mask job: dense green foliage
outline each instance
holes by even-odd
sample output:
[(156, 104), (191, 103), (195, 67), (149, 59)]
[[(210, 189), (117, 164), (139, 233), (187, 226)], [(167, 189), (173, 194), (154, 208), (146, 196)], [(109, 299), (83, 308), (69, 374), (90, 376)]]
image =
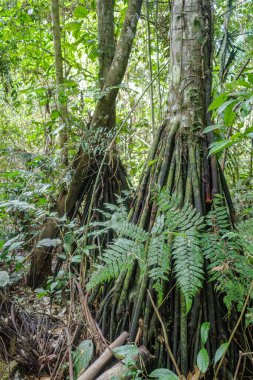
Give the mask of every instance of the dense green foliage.
[[(113, 128), (92, 128), (91, 121), (97, 105), (114, 88), (100, 89), (99, 58), (103, 54), (98, 47), (98, 20), (95, 0), (59, 0), (59, 6), (64, 83), (60, 96), (57, 91), (51, 4), (51, 0), (5, 0), (0, 5), (0, 261), (0, 295), (22, 284), (26, 286), (34, 249), (48, 249), (52, 264), (45, 283), (37, 289), (29, 290), (36, 299), (47, 299), (63, 308), (66, 314), (62, 320), (69, 334), (73, 334), (71, 320), (87, 318), (87, 308), (104, 334), (106, 322), (109, 339), (127, 325), (131, 307), (140, 310), (143, 301), (147, 306), (143, 314), (159, 337), (151, 343), (142, 330), (142, 318), (137, 318), (135, 329), (140, 324), (135, 344), (116, 348), (133, 379), (152, 378), (164, 380), (181, 378), (173, 362), (173, 355), (184, 356), (177, 345), (171, 357), (167, 341), (175, 338), (182, 342), (188, 318), (196, 321), (197, 331), (188, 332), (194, 346), (194, 362), (188, 367), (205, 374), (210, 368), (215, 377), (215, 372), (229, 350), (237, 320), (248, 351), (252, 351), (252, 343), (247, 334), (253, 326), (252, 292), (253, 272), (253, 54), (252, 1), (218, 0), (213, 4), (212, 56), (211, 69), (212, 82), (211, 97), (207, 107), (210, 116), (200, 135), (209, 145), (200, 151), (212, 169), (216, 164), (223, 180), (216, 190), (219, 194), (205, 194), (209, 167), (202, 168), (199, 160), (194, 168), (182, 165), (182, 173), (176, 173), (176, 152), (168, 160), (172, 165), (170, 190), (158, 187), (156, 183), (163, 161), (155, 155), (156, 138), (166, 123), (168, 91), (173, 75), (170, 70), (170, 21), (173, 5), (171, 1), (144, 1), (142, 11), (123, 82), (119, 84), (116, 102), (116, 122)], [(87, 335), (71, 346), (67, 366), (71, 380), (76, 379), (94, 356), (93, 343), (99, 353), (96, 335), (88, 325)], [(59, 193), (64, 205), (81, 155), (87, 155), (92, 174), (86, 179), (91, 193), (82, 192), (71, 213), (59, 212)], [(223, 301), (224, 309), (220, 310), (221, 327), (229, 320), (228, 327), (212, 348), (213, 331), (204, 305), (203, 314), (195, 315), (197, 302), (208, 301), (203, 294), (209, 285), (214, 289), (218, 302)], [(190, 188), (187, 201), (173, 193), (187, 186), (190, 170), (194, 171), (203, 189), (201, 202), (205, 204), (202, 216), (194, 206), (194, 187)], [(155, 350), (157, 360), (152, 372), (137, 368), (135, 360), (141, 340)], [(130, 1), (120, 0), (114, 2), (114, 39), (118, 42)], [(111, 180), (122, 181), (116, 174), (119, 161), (124, 168), (128, 190), (119, 196), (115, 185), (109, 186)], [(70, 163), (63, 165), (59, 136), (66, 127), (68, 137), (66, 149)], [(56, 236), (39, 239), (40, 234), (48, 219), (57, 224)], [(103, 207), (94, 207), (99, 185), (105, 194)], [(83, 287), (87, 303), (77, 300), (77, 283)], [(139, 200), (140, 218), (132, 218), (139, 194), (147, 196)], [(67, 117), (62, 122), (59, 104), (67, 104)], [(184, 145), (173, 140), (170, 147), (184, 151)], [(115, 314), (119, 315), (125, 313), (121, 323), (113, 325)], [(129, 308), (121, 308), (129, 289)], [(143, 178), (150, 172), (150, 183), (144, 181), (145, 189), (141, 188)], [(16, 294), (16, 301), (30, 296)], [(122, 289), (118, 310), (116, 298)], [(195, 143), (194, 126), (190, 141)], [(166, 342), (163, 328), (170, 334)], [(182, 137), (183, 144), (187, 139), (187, 134)], [(245, 358), (244, 367), (251, 361)], [(204, 56), (205, 40), (201, 48)], [(172, 318), (177, 319), (173, 328)], [(165, 319), (162, 326), (160, 315)], [(174, 314), (167, 317), (172, 309)]]
[[(162, 192), (158, 197), (157, 203), (159, 206), (160, 214), (152, 230), (148, 233), (140, 227), (126, 221), (127, 215), (122, 199), (119, 206), (107, 205), (107, 209), (113, 213), (103, 213), (108, 219), (104, 222), (94, 223), (102, 229), (95, 232), (97, 236), (106, 232), (111, 228), (116, 234), (117, 238), (105, 249), (100, 258), (101, 263), (96, 265), (96, 269), (87, 285), (88, 289), (96, 286), (119, 276), (121, 272), (129, 268), (137, 261), (142, 275), (148, 274), (150, 278), (154, 280), (154, 287), (158, 293), (158, 299), (162, 302), (164, 296), (163, 291), (163, 282), (170, 280), (171, 270), (176, 278), (179, 286), (186, 299), (187, 311), (191, 306), (192, 300), (203, 286), (204, 272), (204, 259), (207, 259), (210, 279), (216, 283), (216, 287), (223, 294), (226, 305), (230, 311), (235, 302), (241, 310), (250, 282), (253, 278), (252, 259), (253, 247), (246, 236), (240, 232), (246, 228), (251, 232), (253, 225), (253, 220), (249, 219), (238, 226), (239, 231), (231, 231), (226, 208), (222, 204), (222, 199), (217, 198), (212, 209), (205, 218), (201, 217), (193, 207), (187, 203), (180, 207), (180, 200), (175, 197), (171, 197), (167, 192)], [(172, 256), (173, 268), (169, 268)]]

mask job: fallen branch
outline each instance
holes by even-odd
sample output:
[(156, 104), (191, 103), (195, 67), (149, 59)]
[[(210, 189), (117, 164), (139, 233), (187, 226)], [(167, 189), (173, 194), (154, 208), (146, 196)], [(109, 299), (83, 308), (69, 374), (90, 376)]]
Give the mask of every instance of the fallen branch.
[(103, 353), (84, 373), (80, 376), (79, 376), (78, 380), (95, 380), (97, 377), (110, 361), (113, 357), (112, 349), (124, 345), (129, 335), (127, 332), (123, 332)]
[(152, 359), (152, 357), (149, 352), (145, 346), (141, 346), (139, 349), (139, 352), (133, 360), (135, 364), (128, 366), (124, 363), (120, 362), (115, 365), (107, 370), (98, 377), (97, 376), (96, 380), (110, 380), (115, 377), (120, 377), (120, 379), (128, 380), (132, 379), (132, 374), (130, 370), (130, 369), (134, 367), (140, 369), (146, 366), (148, 362)]

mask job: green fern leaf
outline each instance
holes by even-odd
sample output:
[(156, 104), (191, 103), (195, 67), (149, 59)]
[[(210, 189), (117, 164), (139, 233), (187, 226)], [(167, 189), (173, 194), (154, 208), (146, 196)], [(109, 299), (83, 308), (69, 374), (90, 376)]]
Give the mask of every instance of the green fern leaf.
[(147, 260), (147, 264), (149, 269), (149, 277), (154, 279), (156, 281), (164, 280), (168, 280), (168, 276), (170, 271), (170, 250), (168, 244), (166, 243), (163, 235), (159, 235), (161, 236), (156, 236), (151, 238), (148, 250)]
[(203, 265), (203, 256), (201, 250), (201, 243), (200, 239), (199, 234), (195, 229), (185, 231), (185, 232), (175, 236), (172, 249), (172, 256), (174, 260), (174, 270), (177, 280), (179, 286), (186, 299), (190, 300), (194, 298), (202, 286), (202, 282), (204, 274)]
[(119, 237), (121, 238), (114, 239), (112, 243), (106, 248), (100, 258), (101, 264), (95, 266), (96, 269), (93, 273), (87, 285), (87, 289), (91, 289), (98, 285), (110, 280), (119, 276), (120, 273), (126, 269), (132, 264), (135, 259), (140, 260), (143, 256), (143, 252), (144, 248), (143, 244), (138, 244), (134, 241), (125, 238)]

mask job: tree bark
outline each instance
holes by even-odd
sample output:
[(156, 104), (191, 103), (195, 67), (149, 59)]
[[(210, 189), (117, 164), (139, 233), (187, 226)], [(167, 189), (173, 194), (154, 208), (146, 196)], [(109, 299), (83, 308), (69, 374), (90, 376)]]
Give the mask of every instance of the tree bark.
[[(99, 75), (100, 87), (102, 91), (114, 57), (115, 51), (115, 46), (114, 23), (114, 0), (97, 0), (98, 31), (98, 39), (99, 61)], [(109, 123), (112, 130), (115, 126), (116, 120), (116, 97), (114, 102), (111, 106), (111, 110)]]
[(54, 53), (55, 61), (54, 59), (56, 78), (57, 107), (59, 114), (59, 126), (60, 130), (59, 135), (59, 143), (61, 151), (61, 160), (64, 165), (68, 165), (68, 148), (67, 146), (68, 142), (67, 119), (67, 102), (65, 96), (64, 81), (62, 52), (61, 41), (60, 13), (59, 10), (59, 0), (51, 0), (52, 29), (54, 45)]
[[(91, 150), (87, 151), (81, 146), (73, 164), (73, 176), (68, 189), (62, 191), (59, 196), (57, 202), (57, 210), (59, 217), (65, 215), (69, 218), (76, 217), (79, 207), (83, 201), (85, 202), (82, 223), (86, 221), (88, 207), (91, 200), (93, 190), (97, 193), (94, 208), (98, 208), (105, 202), (115, 203), (115, 193), (120, 194), (122, 190), (128, 188), (125, 171), (115, 151), (115, 146), (108, 154), (102, 170), (98, 189), (93, 189), (93, 187), (102, 157), (102, 152), (94, 156)], [(113, 59), (102, 90), (104, 95), (98, 102), (94, 112), (90, 127), (99, 138), (102, 136), (104, 146), (109, 146), (110, 138), (108, 134), (111, 130), (111, 115), (114, 109), (116, 98), (127, 67), (128, 61), (136, 31), (142, 4), (142, 0), (130, 0), (125, 19)], [(45, 282), (46, 276), (50, 273), (52, 257), (52, 247), (47, 247), (41, 248), (35, 247), (32, 253), (32, 259), (30, 271), (28, 277), (28, 284), (33, 288), (40, 286)], [(38, 240), (46, 239), (54, 239), (58, 234), (58, 228), (52, 228), (53, 224), (58, 225), (56, 217), (52, 225), (52, 217), (45, 223)], [(100, 145), (102, 140), (97, 140), (95, 144)]]

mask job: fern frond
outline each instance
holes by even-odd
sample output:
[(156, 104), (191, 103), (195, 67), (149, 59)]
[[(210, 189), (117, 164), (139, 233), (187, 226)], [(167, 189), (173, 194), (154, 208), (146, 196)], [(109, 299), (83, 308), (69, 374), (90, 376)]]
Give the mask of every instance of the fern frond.
[(242, 245), (245, 251), (246, 255), (252, 258), (253, 258), (253, 233), (252, 235), (253, 228), (253, 220), (252, 218), (245, 221), (244, 221), (237, 225), (238, 234), (240, 238), (241, 242)]
[(105, 249), (100, 259), (103, 264), (96, 265), (96, 269), (93, 273), (87, 285), (88, 290), (96, 286), (112, 279), (118, 277), (121, 272), (129, 267), (135, 259), (139, 259), (143, 257), (143, 251), (144, 249), (143, 244), (138, 244), (131, 240), (125, 238), (121, 238), (114, 239), (112, 243)]
[(176, 195), (171, 195), (166, 191), (162, 191), (158, 197), (158, 202), (159, 207), (165, 214), (165, 224), (167, 228), (168, 228), (170, 232), (183, 231), (193, 228), (197, 230), (202, 228), (204, 225), (203, 223), (204, 219), (191, 204), (186, 202), (182, 208), (180, 205), (180, 201)]
[(125, 221), (119, 221), (121, 222), (116, 221), (112, 221), (110, 225), (111, 228), (120, 236), (126, 237), (132, 239), (137, 241), (135, 242), (143, 242), (148, 239), (148, 233), (140, 227), (132, 223)]
[(223, 198), (219, 196), (215, 195), (217, 196), (214, 199), (213, 206), (212, 210), (209, 212), (205, 219), (207, 226), (211, 227), (214, 232), (222, 235), (229, 231), (230, 229), (230, 224), (228, 214), (228, 212), (226, 208), (223, 204)]
[(166, 243), (163, 235), (159, 235), (161, 236), (156, 236), (151, 238), (148, 250), (147, 260), (147, 264), (149, 269), (149, 277), (156, 281), (163, 280), (168, 280), (168, 276), (170, 271), (170, 250), (168, 244)]
[(92, 230), (93, 231), (89, 232), (88, 236), (99, 236), (108, 232), (109, 229), (115, 229), (123, 223), (124, 223), (127, 218), (127, 210), (121, 198), (118, 202), (120, 202), (119, 205), (105, 203), (105, 208), (110, 211), (113, 211), (113, 213), (104, 211), (105, 210), (97, 209), (95, 210), (100, 213), (104, 218), (105, 220), (97, 222), (96, 221), (91, 223)]
[(157, 235), (163, 232), (165, 223), (165, 218), (164, 214), (161, 214), (157, 216), (156, 220), (152, 229), (151, 232), (152, 235)]
[(202, 242), (203, 252), (205, 257), (209, 263), (208, 268), (210, 275), (210, 280), (215, 280), (226, 273), (229, 270), (230, 266), (231, 259), (228, 254), (227, 246), (226, 245), (226, 241), (221, 239), (221, 237), (217, 234), (213, 234), (209, 233), (202, 236)]
[(248, 257), (243, 254), (243, 246), (242, 237), (236, 231), (228, 232), (221, 236), (218, 230), (218, 233), (206, 233), (202, 238), (202, 244), (205, 257), (209, 263), (208, 267), (209, 271), (210, 279), (216, 281), (216, 289), (220, 291), (224, 296), (224, 301), (228, 309), (232, 310), (232, 306), (235, 302), (239, 310), (241, 309), (245, 298), (248, 292), (248, 285), (253, 281), (253, 268), (248, 259)]
[(201, 250), (201, 243), (199, 233), (195, 229), (191, 229), (186, 231), (175, 236), (172, 249), (172, 255), (174, 262), (174, 270), (176, 278), (180, 288), (186, 299), (191, 300), (197, 294), (199, 290), (202, 286), (202, 281), (204, 276), (203, 261), (203, 256)]

